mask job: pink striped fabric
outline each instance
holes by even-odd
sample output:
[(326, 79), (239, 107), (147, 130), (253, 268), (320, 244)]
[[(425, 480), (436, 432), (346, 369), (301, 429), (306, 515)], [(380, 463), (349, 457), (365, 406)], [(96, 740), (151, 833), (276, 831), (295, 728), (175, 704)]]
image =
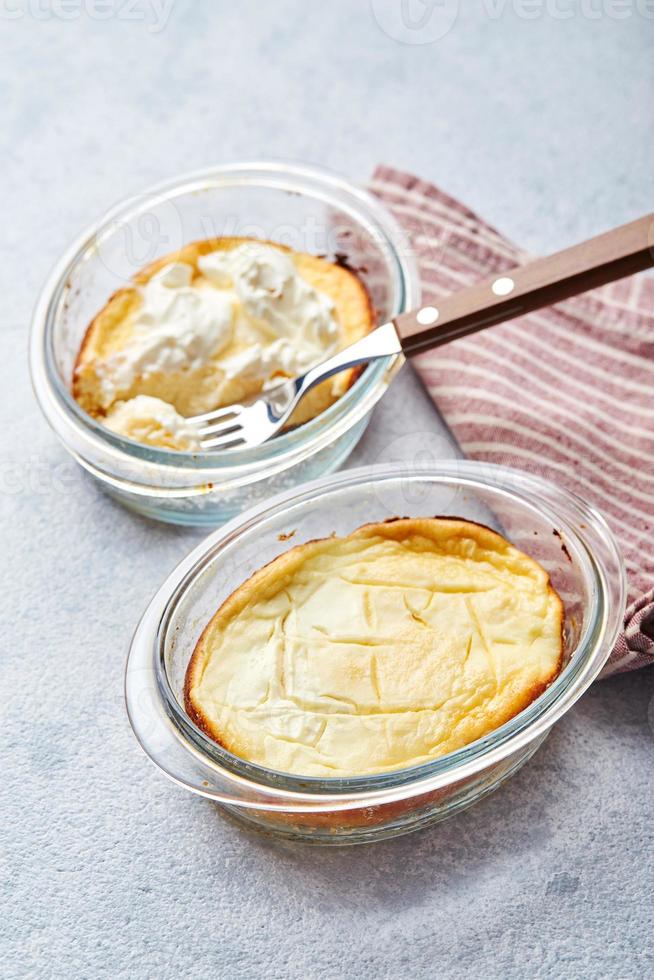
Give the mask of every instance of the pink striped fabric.
[[(629, 597), (623, 632), (610, 658), (606, 673), (630, 670), (654, 662), (654, 299), (654, 279), (643, 274), (453, 343), (416, 359), (416, 367), (464, 452), (472, 458), (530, 470), (574, 490), (601, 509), (621, 541), (629, 579)], [(371, 187), (400, 221), (418, 258), (426, 301), (432, 301), (494, 273), (501, 273), (531, 258), (466, 208), (432, 185), (413, 176), (381, 166), (375, 172)]]

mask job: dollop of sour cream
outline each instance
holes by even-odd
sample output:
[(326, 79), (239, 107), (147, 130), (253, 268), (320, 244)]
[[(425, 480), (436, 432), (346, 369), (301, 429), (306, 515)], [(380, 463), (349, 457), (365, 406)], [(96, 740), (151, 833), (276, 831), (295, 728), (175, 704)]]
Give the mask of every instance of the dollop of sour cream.
[(157, 372), (171, 372), (200, 367), (227, 346), (231, 342), (233, 323), (233, 298), (227, 293), (207, 287), (192, 286), (194, 270), (189, 264), (179, 262), (166, 265), (140, 289), (141, 303), (134, 317), (130, 339), (126, 345), (97, 365), (105, 397), (114, 399), (119, 391), (129, 389), (136, 379)]
[(230, 251), (214, 252), (200, 258), (198, 264), (203, 276), (217, 287), (233, 291), (245, 316), (259, 328), (264, 338), (224, 362), (221, 366), (228, 377), (239, 377), (267, 381), (277, 374), (292, 376), (302, 373), (334, 351), (339, 332), (333, 303), (330, 298), (315, 289), (299, 275), (290, 256), (278, 249), (255, 243), (245, 243)]

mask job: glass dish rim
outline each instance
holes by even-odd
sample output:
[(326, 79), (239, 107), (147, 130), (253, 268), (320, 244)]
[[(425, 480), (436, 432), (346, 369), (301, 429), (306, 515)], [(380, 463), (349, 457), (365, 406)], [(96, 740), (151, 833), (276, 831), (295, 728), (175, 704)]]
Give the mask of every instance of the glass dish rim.
[[(219, 548), (267, 517), (281, 513), (289, 505), (317, 496), (325, 489), (364, 486), (374, 480), (407, 477), (407, 464), (384, 464), (348, 470), (316, 480), (280, 494), (242, 514), (207, 537), (170, 574), (147, 608), (161, 607), (155, 628), (150, 630), (149, 640), (154, 684), (174, 737), (193, 755), (222, 776), (283, 803), (249, 803), (210, 790), (205, 792), (172, 774), (148, 750), (135, 726), (126, 690), (130, 722), (143, 749), (168, 776), (197, 793), (235, 805), (300, 810), (308, 800), (310, 809), (350, 809), (368, 800), (388, 802), (421, 794), (467, 777), (502, 760), (548, 730), (583, 693), (605, 664), (618, 634), (625, 603), (625, 571), (619, 546), (603, 515), (581, 497), (546, 480), (509, 467), (469, 460), (454, 460), (413, 469), (415, 478), (433, 477), (438, 482), (456, 482), (466, 486), (499, 490), (534, 508), (568, 535), (586, 553), (587, 567), (593, 574), (593, 607), (590, 620), (577, 645), (574, 658), (544, 692), (524, 710), (488, 735), (447, 755), (416, 766), (375, 775), (343, 778), (294, 776), (247, 763), (218, 746), (193, 724), (180, 706), (168, 682), (162, 684), (161, 640), (171, 614), (186, 590)], [(582, 518), (589, 533), (600, 534), (619, 570), (617, 609), (609, 609), (607, 598), (609, 590), (603, 570), (565, 517), (543, 499), (555, 495)], [(127, 666), (126, 689), (131, 659), (141, 625), (134, 637)]]
[[(185, 452), (147, 446), (111, 432), (85, 413), (72, 397), (54, 362), (53, 328), (71, 272), (90, 250), (94, 250), (118, 219), (128, 220), (148, 206), (211, 187), (256, 185), (311, 196), (340, 208), (371, 233), (375, 232), (393, 270), (396, 301), (393, 317), (404, 309), (409, 298), (419, 302), (420, 287), (415, 259), (410, 250), (399, 251), (399, 243), (406, 237), (399, 223), (380, 200), (363, 188), (327, 168), (271, 159), (225, 163), (188, 172), (155, 184), (120, 201), (85, 229), (69, 246), (49, 274), (33, 312), (30, 343), (30, 372), (34, 391), (48, 422), (55, 411), (94, 447), (124, 459), (163, 467), (216, 475), (217, 479), (257, 469), (265, 475), (266, 464), (284, 468), (299, 456), (306, 458), (346, 433), (373, 407), (386, 390), (388, 379), (403, 362), (399, 355), (381, 359), (364, 371), (347, 392), (319, 416), (259, 447), (216, 453)], [(127, 482), (113, 477), (120, 484)]]

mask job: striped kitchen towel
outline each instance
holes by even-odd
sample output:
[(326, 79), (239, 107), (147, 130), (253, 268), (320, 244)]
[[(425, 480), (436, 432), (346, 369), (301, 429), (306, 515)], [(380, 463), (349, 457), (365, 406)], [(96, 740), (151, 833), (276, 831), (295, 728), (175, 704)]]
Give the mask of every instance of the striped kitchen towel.
[[(610, 674), (654, 663), (654, 279), (644, 273), (482, 332), (416, 358), (415, 366), (463, 450), (471, 458), (527, 469), (573, 490), (601, 509), (620, 540), (628, 571), (629, 595), (624, 627), (605, 671)], [(419, 263), (425, 300), (430, 302), (491, 274), (503, 272), (531, 258), (461, 204), (432, 185), (413, 176), (382, 166), (375, 171), (371, 187), (401, 222)]]

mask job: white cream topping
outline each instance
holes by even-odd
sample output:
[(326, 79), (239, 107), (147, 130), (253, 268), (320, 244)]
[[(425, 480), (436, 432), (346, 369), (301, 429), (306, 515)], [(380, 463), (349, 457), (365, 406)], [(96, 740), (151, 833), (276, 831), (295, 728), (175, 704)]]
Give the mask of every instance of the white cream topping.
[(139, 377), (201, 367), (213, 358), (218, 358), (233, 341), (248, 344), (242, 351), (217, 361), (226, 378), (247, 378), (268, 382), (276, 374), (295, 376), (331, 354), (336, 349), (339, 331), (332, 299), (317, 291), (299, 275), (290, 256), (276, 248), (258, 243), (245, 243), (231, 250), (213, 252), (199, 258), (198, 265), (202, 278), (193, 285), (193, 266), (183, 262), (171, 263), (160, 270), (149, 282), (139, 288), (142, 302), (134, 316), (131, 338), (123, 348), (98, 363), (97, 368), (107, 405), (121, 396)]
[(334, 307), (330, 298), (318, 292), (298, 274), (290, 256), (278, 249), (256, 243), (245, 243), (232, 250), (214, 252), (200, 258), (198, 265), (204, 276), (220, 289), (233, 288), (247, 315), (258, 322), (272, 338), (287, 338), (307, 354), (324, 353), (326, 347), (337, 338), (338, 328), (334, 315)]
[(327, 357), (335, 350), (339, 331), (333, 303), (329, 297), (317, 291), (298, 274), (290, 256), (276, 248), (252, 242), (243, 244), (232, 250), (209, 253), (199, 259), (198, 265), (204, 277), (219, 288), (232, 290), (243, 314), (260, 335), (247, 349), (225, 360), (221, 366), (228, 378), (241, 377), (275, 384), (274, 374), (297, 375)]
[(172, 263), (162, 269), (140, 289), (141, 303), (135, 315), (130, 339), (126, 346), (99, 363), (97, 368), (105, 396), (111, 401), (122, 391), (128, 390), (137, 378), (160, 372), (170, 372), (200, 367), (229, 344), (232, 336), (233, 312), (233, 299), (228, 293), (207, 287), (192, 287), (193, 268), (185, 263)]

